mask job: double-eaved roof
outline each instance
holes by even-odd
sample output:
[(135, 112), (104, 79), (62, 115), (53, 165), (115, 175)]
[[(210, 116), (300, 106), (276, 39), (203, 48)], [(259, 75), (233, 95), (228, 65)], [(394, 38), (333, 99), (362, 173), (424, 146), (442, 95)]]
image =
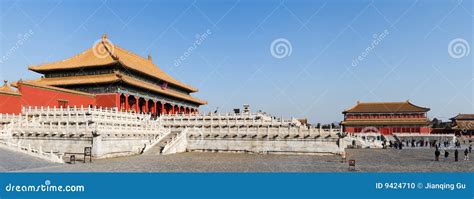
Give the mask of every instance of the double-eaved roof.
[(166, 73), (153, 63), (152, 60), (144, 58), (136, 54), (126, 50), (110, 42), (104, 34), (101, 41), (92, 47), (79, 54), (65, 60), (34, 66), (29, 66), (29, 69), (36, 72), (41, 73), (48, 71), (70, 69), (76, 69), (108, 65), (115, 63), (119, 63), (127, 69), (132, 70), (175, 85), (191, 92), (197, 92), (198, 89), (177, 80)]
[[(175, 79), (166, 73), (153, 63), (150, 57), (147, 59), (124, 49), (110, 42), (104, 34), (101, 40), (92, 47), (79, 54), (65, 60), (29, 67), (30, 70), (44, 74), (53, 71), (89, 68), (118, 64), (128, 70), (134, 71), (149, 77), (155, 80), (159, 83), (165, 82), (169, 85), (174, 85), (189, 93), (198, 91), (198, 89)], [(121, 81), (131, 85), (139, 87), (159, 93), (202, 105), (207, 104), (207, 101), (196, 98), (188, 94), (170, 89), (166, 86), (161, 86), (135, 78), (119, 71), (113, 73), (96, 75), (89, 75), (69, 77), (54, 77), (42, 78), (25, 82), (50, 86), (62, 86), (88, 84), (111, 83)]]
[(458, 114), (458, 115), (450, 119), (452, 120), (454, 127), (453, 125), (452, 129), (464, 131), (470, 131), (474, 130), (474, 114)]
[(343, 111), (343, 114), (350, 113), (398, 113), (419, 112), (426, 112), (430, 110), (429, 108), (428, 108), (417, 106), (408, 101), (404, 101), (406, 102), (359, 102), (354, 106), (350, 108)]
[(453, 120), (474, 120), (474, 114), (463, 114), (459, 113), (458, 115), (450, 119)]

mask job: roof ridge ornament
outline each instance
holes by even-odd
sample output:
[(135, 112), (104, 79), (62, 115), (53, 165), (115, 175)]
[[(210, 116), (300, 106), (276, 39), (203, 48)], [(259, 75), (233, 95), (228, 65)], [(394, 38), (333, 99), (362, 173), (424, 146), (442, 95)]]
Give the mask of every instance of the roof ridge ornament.
[(7, 86), (8, 82), (8, 80), (4, 80), (4, 86)]
[(151, 54), (148, 54), (148, 58), (147, 59), (151, 62), (152, 62), (152, 58)]
[(115, 45), (108, 39), (107, 34), (103, 34), (101, 38), (95, 42), (92, 49), (94, 54), (96, 57), (101, 59), (106, 58), (109, 56), (111, 56), (114, 60), (118, 60), (118, 57), (114, 55), (115, 49)]

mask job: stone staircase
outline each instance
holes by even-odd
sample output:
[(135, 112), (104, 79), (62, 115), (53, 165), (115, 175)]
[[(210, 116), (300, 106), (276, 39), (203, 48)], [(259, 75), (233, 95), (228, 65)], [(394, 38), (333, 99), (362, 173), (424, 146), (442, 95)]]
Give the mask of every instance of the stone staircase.
[(145, 153), (143, 154), (150, 155), (158, 155), (162, 154), (162, 151), (166, 145), (170, 142), (182, 132), (180, 131), (175, 130), (173, 131), (168, 131), (170, 132), (164, 135), (156, 141), (153, 145), (149, 147), (149, 150), (145, 150)]

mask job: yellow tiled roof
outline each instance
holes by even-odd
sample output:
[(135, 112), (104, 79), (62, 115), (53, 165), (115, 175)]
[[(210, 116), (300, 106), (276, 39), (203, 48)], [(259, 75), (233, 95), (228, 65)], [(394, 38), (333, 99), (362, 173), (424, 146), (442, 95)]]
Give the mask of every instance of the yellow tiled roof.
[(453, 120), (474, 120), (474, 114), (463, 114), (459, 113), (458, 115), (450, 119)]
[(465, 120), (461, 121), (457, 121), (455, 122), (455, 126), (452, 127), (452, 129), (467, 130), (474, 130), (474, 121), (470, 120)]
[(1, 88), (0, 86), (0, 94), (16, 95), (19, 95), (17, 96), (22, 95), (17, 91), (16, 91), (9, 86), (6, 80), (5, 79), (4, 84)]
[(111, 74), (91, 75), (83, 76), (65, 77), (43, 78), (27, 81), (30, 82), (35, 82), (47, 85), (55, 86), (74, 85), (91, 84), (108, 83), (112, 82), (119, 81), (119, 78), (118, 78), (116, 73), (109, 73)]
[(162, 70), (151, 61), (111, 43), (105, 36), (102, 40), (92, 47), (79, 54), (64, 60), (40, 65), (30, 66), (29, 69), (36, 72), (41, 72), (53, 70), (70, 69), (92, 67), (107, 65), (117, 63), (119, 63), (128, 69), (140, 72), (162, 80), (180, 87), (192, 92), (196, 92), (199, 90), (195, 88), (179, 81), (169, 75)]
[(420, 107), (413, 104), (408, 101), (404, 102), (359, 102), (354, 106), (344, 111), (343, 113), (390, 113), (411, 112), (426, 112), (430, 110), (429, 108)]
[(60, 88), (58, 87), (45, 84), (40, 81), (36, 80), (32, 80), (30, 81), (19, 81), (12, 84), (13, 86), (18, 88), (19, 85), (25, 85), (42, 88), (45, 89), (53, 90), (63, 92), (75, 94), (84, 95), (92, 97), (96, 96), (93, 94), (87, 93), (69, 89)]

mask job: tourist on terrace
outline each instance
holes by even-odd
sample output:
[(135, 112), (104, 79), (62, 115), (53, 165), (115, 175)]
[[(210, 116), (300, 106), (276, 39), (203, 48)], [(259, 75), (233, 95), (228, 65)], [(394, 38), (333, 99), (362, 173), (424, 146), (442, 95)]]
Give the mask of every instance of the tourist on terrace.
[(455, 159), (455, 162), (459, 161), (458, 160), (458, 149), (455, 149), (454, 155)]
[(439, 161), (440, 151), (439, 152), (438, 148), (436, 148), (435, 153), (435, 161)]
[(464, 152), (464, 156), (465, 154), (464, 159), (465, 161), (469, 160), (469, 152), (467, 148), (466, 148)]
[(445, 148), (444, 158), (445, 156), (444, 161), (447, 161), (449, 154), (449, 153)]

